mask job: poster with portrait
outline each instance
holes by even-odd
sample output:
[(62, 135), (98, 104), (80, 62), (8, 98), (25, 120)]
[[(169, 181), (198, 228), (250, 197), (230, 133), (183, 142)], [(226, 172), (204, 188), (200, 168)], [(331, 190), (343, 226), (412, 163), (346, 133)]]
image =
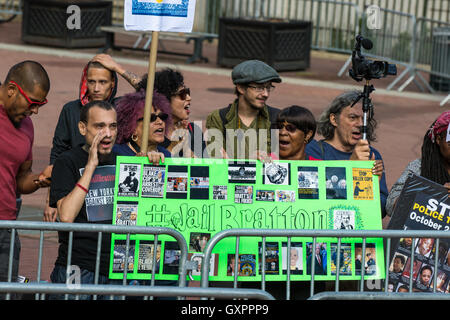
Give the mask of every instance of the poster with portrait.
[[(392, 241), (388, 284), (391, 291), (432, 292), (436, 286), (436, 292), (449, 293), (450, 265), (450, 239), (440, 239), (438, 248), (436, 239), (430, 236), (421, 238), (403, 238)], [(448, 231), (450, 227), (450, 202), (447, 191), (443, 186), (411, 173), (407, 179), (399, 197), (388, 228), (406, 230), (435, 230)], [(436, 274), (436, 284), (433, 281)], [(411, 262), (413, 272), (411, 276)]]
[(141, 196), (151, 198), (162, 198), (164, 193), (165, 171), (165, 166), (149, 165), (143, 165), (143, 172), (141, 188)]
[(128, 164), (122, 163), (120, 164), (119, 179), (119, 186), (118, 195), (122, 197), (138, 197), (140, 178), (140, 170), (141, 166), (134, 164)]
[[(286, 281), (288, 273), (292, 281), (311, 281), (311, 264), (315, 262), (314, 275), (316, 281), (334, 280), (335, 276), (335, 238), (316, 238), (317, 249), (312, 249), (313, 237), (291, 237), (289, 253), (287, 237), (267, 237), (264, 248), (260, 237), (241, 237), (239, 241), (238, 261), (235, 260), (237, 237), (227, 237), (217, 242), (211, 241), (219, 231), (231, 229), (286, 230), (308, 230), (312, 229), (347, 230), (381, 229), (381, 215), (372, 214), (377, 211), (381, 212), (380, 205), (378, 176), (372, 176), (373, 199), (353, 199), (353, 188), (346, 188), (347, 184), (354, 186), (353, 168), (371, 170), (373, 161), (275, 161), (278, 169), (267, 172), (267, 164), (260, 161), (246, 161), (231, 159), (210, 159), (168, 158), (159, 166), (149, 165), (147, 157), (117, 157), (116, 175), (125, 171), (123, 164), (128, 164), (127, 171), (141, 167), (138, 196), (134, 197), (119, 191), (119, 181), (116, 181), (114, 198), (113, 223), (126, 227), (136, 220), (136, 226), (161, 227), (176, 230), (186, 242), (187, 254), (198, 260), (205, 251), (209, 243), (216, 243), (211, 253), (215, 258), (208, 264), (214, 271), (209, 270), (210, 281), (234, 281), (234, 274), (238, 276), (238, 281), (261, 281), (263, 270), (267, 281)], [(177, 280), (182, 252), (172, 236), (158, 233), (158, 248), (154, 248), (154, 234), (131, 234), (130, 239), (136, 242), (134, 269), (126, 274), (128, 279), (151, 279), (151, 269), (155, 267), (155, 280)], [(385, 275), (383, 260), (383, 239), (367, 239), (366, 257), (359, 257), (359, 270), (355, 252), (361, 252), (361, 239), (351, 238), (343, 241), (340, 277), (344, 280), (359, 280), (363, 264), (366, 279), (379, 279)], [(327, 197), (327, 184), (337, 179), (340, 196)], [(113, 241), (126, 240), (126, 233), (112, 235)], [(121, 279), (121, 275), (110, 268), (110, 278)], [(193, 275), (194, 280), (200, 280), (200, 268)]]

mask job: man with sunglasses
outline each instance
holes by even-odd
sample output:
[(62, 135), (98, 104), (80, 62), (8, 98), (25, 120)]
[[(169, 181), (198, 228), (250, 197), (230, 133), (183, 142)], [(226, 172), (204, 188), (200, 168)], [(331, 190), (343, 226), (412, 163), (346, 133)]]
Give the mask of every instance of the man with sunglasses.
[[(271, 140), (270, 129), (275, 120), (279, 110), (268, 106), (266, 102), (275, 88), (272, 84), (273, 82), (280, 83), (281, 79), (276, 71), (264, 62), (257, 60), (249, 60), (236, 65), (232, 71), (232, 79), (235, 86), (235, 93), (237, 97), (235, 101), (227, 107), (212, 112), (207, 118), (206, 125), (209, 135), (208, 142), (211, 146), (208, 149), (211, 157), (220, 157), (222, 154), (217, 154), (218, 144), (222, 146), (223, 150), (227, 153), (226, 157), (235, 158), (250, 158), (257, 157), (255, 150), (262, 150), (267, 153), (271, 153)], [(236, 133), (239, 128), (250, 138), (240, 142)], [(266, 130), (267, 134), (261, 134), (260, 130)], [(223, 141), (217, 141), (217, 137), (222, 137)], [(229, 133), (234, 132), (234, 136)]]
[[(34, 136), (34, 129), (30, 116), (39, 112), (40, 107), (47, 103), (46, 97), (50, 88), (50, 83), (48, 75), (44, 68), (36, 61), (23, 61), (13, 66), (9, 71), (4, 82), (0, 87), (0, 195), (0, 220), (16, 220), (18, 212), (16, 205), (16, 192), (20, 194), (30, 194), (42, 187), (47, 187), (51, 184), (49, 178), (43, 174), (36, 174), (32, 172), (32, 148)], [(9, 258), (9, 250), (11, 238), (11, 231), (6, 229), (0, 229), (0, 281), (7, 281)], [(20, 251), (20, 243), (17, 233), (14, 242), (12, 281), (16, 281), (18, 270)]]

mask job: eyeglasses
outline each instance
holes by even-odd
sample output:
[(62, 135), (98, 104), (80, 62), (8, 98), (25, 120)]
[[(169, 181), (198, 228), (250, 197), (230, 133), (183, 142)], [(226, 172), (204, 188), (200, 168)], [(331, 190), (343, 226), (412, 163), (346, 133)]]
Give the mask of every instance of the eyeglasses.
[(292, 124), (283, 122), (284, 123), (278, 123), (274, 124), (273, 128), (275, 129), (282, 130), (284, 128), (290, 133), (294, 133), (297, 129), (298, 131), (298, 127)]
[(30, 99), (24, 91), (15, 81), (11, 80), (10, 79), (10, 83), (14, 84), (22, 95), (27, 101), (29, 103), (28, 108), (29, 109), (31, 109), (37, 106), (38, 107), (39, 107), (46, 104), (48, 101), (46, 98), (43, 102), (39, 101), (34, 101)]
[(190, 97), (190, 88), (184, 87), (186, 88), (181, 89), (181, 90), (174, 94), (174, 96), (179, 96), (181, 100), (186, 100), (188, 94)]
[[(160, 113), (156, 114), (157, 113), (151, 113), (150, 118), (150, 122), (152, 122), (156, 121), (157, 118), (161, 119), (162, 121), (166, 121), (168, 118), (168, 114), (164, 113)], [(136, 120), (138, 121), (142, 121), (145, 119), (142, 117), (138, 119)]]
[(261, 93), (265, 91), (266, 89), (270, 94), (270, 92), (275, 90), (275, 87), (271, 85), (263, 86), (259, 86), (247, 85), (247, 87), (251, 88), (257, 92), (257, 93)]

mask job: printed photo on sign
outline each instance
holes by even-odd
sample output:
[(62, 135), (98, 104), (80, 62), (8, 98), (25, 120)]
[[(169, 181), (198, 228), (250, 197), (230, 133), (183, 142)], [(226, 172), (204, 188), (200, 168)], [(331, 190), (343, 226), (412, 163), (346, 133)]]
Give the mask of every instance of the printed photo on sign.
[[(195, 276), (201, 276), (202, 265), (204, 257), (198, 255), (194, 256), (191, 252), (189, 255), (188, 253), (188, 259), (192, 261), (197, 262), (197, 268), (192, 269), (192, 275)], [(218, 265), (219, 255), (217, 254), (212, 254), (210, 261), (209, 276), (217, 276), (218, 274)]]
[(152, 198), (163, 198), (165, 175), (165, 166), (159, 166), (145, 165), (144, 163), (141, 191), (141, 196), (147, 198), (145, 197)]
[[(436, 287), (436, 291), (438, 292), (445, 293), (448, 286), (448, 276), (445, 272), (439, 271), (437, 275)], [(433, 280), (431, 280), (430, 287), (430, 289), (434, 289), (434, 284)], [(448, 289), (447, 292), (448, 294)]]
[[(114, 165), (108, 165), (104, 166), (98, 166), (95, 170), (92, 177), (88, 192), (85, 197), (85, 201), (87, 218), (89, 222), (107, 221), (111, 221), (113, 215), (114, 205), (115, 173), (116, 169)], [(80, 168), (80, 175), (84, 174), (84, 168)]]
[(263, 184), (270, 185), (290, 185), (290, 163), (271, 163), (263, 163)]
[(295, 202), (295, 191), (287, 190), (276, 190), (276, 202)]
[[(116, 240), (114, 243), (114, 249), (113, 268), (113, 272), (124, 272), (126, 255), (127, 254), (126, 247), (126, 240)], [(135, 243), (132, 239), (129, 243), (128, 254), (128, 268), (127, 272), (133, 272), (134, 264)]]
[(315, 275), (327, 275), (327, 243), (316, 243), (315, 249), (312, 242), (306, 242), (306, 254), (307, 274), (311, 276), (312, 264), (314, 260), (314, 269)]
[[(141, 240), (139, 245), (138, 262), (138, 268), (137, 272), (139, 273), (148, 274), (153, 272), (153, 265), (154, 258), (155, 249), (154, 251), (155, 244), (154, 246), (154, 241)], [(161, 250), (161, 243), (162, 242), (158, 241), (157, 245), (155, 265), (155, 273), (159, 273), (160, 266)]]
[(166, 197), (170, 199), (186, 199), (187, 197), (188, 179), (187, 166), (168, 166), (167, 179), (166, 193)]
[(318, 171), (318, 167), (298, 167), (298, 199), (319, 199), (319, 190)]
[(267, 190), (256, 190), (255, 197), (256, 201), (265, 201), (274, 202), (275, 200), (275, 191)]
[(235, 203), (248, 204), (252, 204), (253, 202), (253, 186), (248, 186), (236, 185), (235, 188)]
[[(238, 260), (237, 264), (238, 270), (237, 269), (238, 276), (256, 276), (256, 255), (252, 254), (238, 254)], [(235, 276), (235, 254), (228, 254), (227, 266), (227, 276)]]
[[(340, 250), (340, 255), (339, 259), (340, 259), (339, 263), (340, 267), (339, 271), (339, 275), (352, 275), (352, 261), (351, 248), (351, 244), (345, 243), (341, 243)], [(338, 253), (338, 243), (331, 243), (330, 248), (331, 246), (331, 275), (337, 275)]]
[(244, 184), (246, 183), (251, 184), (255, 184), (256, 180), (256, 162), (230, 162), (228, 166), (228, 183), (237, 183)]
[(355, 243), (355, 275), (361, 275), (361, 268), (364, 267), (365, 271), (365, 275), (375, 275), (377, 270), (376, 261), (376, 249), (375, 244), (371, 243), (367, 243), (365, 250), (365, 256), (363, 260), (362, 253), (362, 243)]
[(191, 166), (190, 171), (190, 199), (194, 199), (209, 200), (209, 166)]
[(164, 252), (163, 269), (163, 273), (166, 274), (178, 274), (179, 264), (180, 263), (181, 251), (177, 242), (167, 242), (166, 240), (165, 245)]
[(227, 186), (220, 186), (214, 185), (213, 188), (213, 200), (227, 200)]
[(355, 211), (351, 210), (335, 210), (333, 211), (334, 223), (334, 228), (332, 229), (350, 230), (354, 230), (355, 228)]
[(399, 280), (399, 278), (403, 272), (405, 267), (406, 263), (408, 257), (405, 255), (398, 252), (396, 252), (391, 262), (391, 264), (389, 268), (390, 274), (390, 278), (394, 276), (395, 276), (396, 280)]
[(140, 174), (140, 170), (141, 166), (136, 164), (126, 164), (122, 163), (120, 166), (119, 177), (118, 196), (127, 197), (138, 197), (139, 184)]
[(116, 225), (133, 226), (137, 225), (136, 224), (138, 211), (138, 203), (136, 202), (119, 201), (117, 202), (116, 211)]
[(355, 200), (373, 200), (373, 184), (372, 169), (353, 168), (352, 172), (353, 176), (353, 195)]
[(431, 257), (432, 252), (434, 247), (434, 241), (436, 241), (432, 238), (420, 238), (415, 240), (415, 253), (422, 256), (427, 258)]
[(207, 243), (211, 237), (210, 233), (191, 232), (190, 237), (189, 251), (202, 252), (206, 246)]
[(326, 199), (347, 199), (346, 175), (346, 169), (343, 167), (326, 167)]
[(303, 275), (303, 244), (300, 242), (291, 242), (290, 252), (290, 256), (288, 260), (288, 245), (287, 242), (282, 242), (282, 264), (283, 274), (287, 274), (287, 263), (289, 260), (289, 267), (291, 275)]
[[(258, 242), (259, 258), (259, 271), (262, 275), (262, 270), (261, 261), (265, 261), (265, 274), (267, 275), (274, 274), (279, 275), (279, 246), (278, 242), (266, 242), (265, 245), (265, 250), (264, 250), (262, 242)], [(263, 251), (265, 251), (265, 260), (261, 258)]]
[[(403, 272), (401, 276), (407, 279), (407, 282), (409, 282), (411, 266), (411, 260), (412, 259), (408, 258)], [(417, 276), (422, 265), (422, 262), (415, 259), (413, 263), (413, 281), (417, 280)]]

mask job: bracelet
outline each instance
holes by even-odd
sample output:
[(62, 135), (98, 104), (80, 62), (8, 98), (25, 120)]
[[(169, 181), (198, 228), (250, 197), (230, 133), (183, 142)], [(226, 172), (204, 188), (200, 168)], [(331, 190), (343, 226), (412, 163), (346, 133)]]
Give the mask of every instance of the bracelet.
[(77, 183), (76, 186), (83, 190), (85, 193), (88, 193), (88, 189), (87, 189), (83, 186), (81, 184)]

